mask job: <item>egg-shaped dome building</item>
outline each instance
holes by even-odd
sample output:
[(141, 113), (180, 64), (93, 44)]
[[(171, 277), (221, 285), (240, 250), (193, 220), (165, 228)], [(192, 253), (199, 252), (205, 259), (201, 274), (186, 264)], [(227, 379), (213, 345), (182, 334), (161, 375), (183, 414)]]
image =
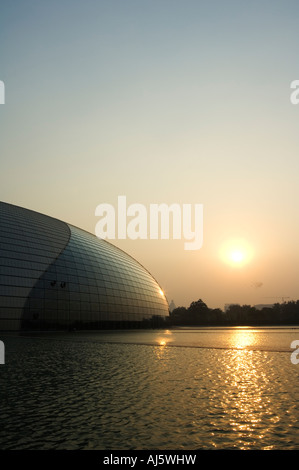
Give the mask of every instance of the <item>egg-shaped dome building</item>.
[(133, 258), (110, 243), (74, 226), (43, 214), (6, 203), (0, 201), (0, 330), (45, 329), (92, 329), (145, 326), (149, 325), (153, 326), (169, 315), (169, 306), (161, 287), (146, 269)]

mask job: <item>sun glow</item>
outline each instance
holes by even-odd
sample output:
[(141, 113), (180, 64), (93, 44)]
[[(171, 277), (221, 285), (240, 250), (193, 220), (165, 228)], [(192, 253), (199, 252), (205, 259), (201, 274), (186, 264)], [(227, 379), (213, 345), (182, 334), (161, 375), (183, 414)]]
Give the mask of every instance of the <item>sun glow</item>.
[(233, 262), (236, 263), (240, 263), (244, 260), (245, 256), (244, 252), (243, 252), (239, 250), (235, 250), (230, 253), (230, 257)]
[(232, 266), (239, 266), (239, 267), (243, 266), (251, 261), (253, 255), (253, 251), (249, 244), (246, 241), (238, 239), (239, 240), (231, 240), (223, 244), (220, 255), (223, 261)]

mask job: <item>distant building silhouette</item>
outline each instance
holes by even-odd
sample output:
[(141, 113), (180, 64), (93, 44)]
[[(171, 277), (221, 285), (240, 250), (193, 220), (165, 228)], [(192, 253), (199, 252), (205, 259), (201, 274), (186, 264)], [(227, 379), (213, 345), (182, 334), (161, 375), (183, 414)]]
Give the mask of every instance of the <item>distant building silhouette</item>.
[(176, 307), (176, 306), (173, 300), (172, 299), (169, 305), (169, 311), (172, 312)]
[(264, 308), (273, 308), (274, 306), (274, 304), (258, 304), (253, 306), (258, 310), (262, 310)]

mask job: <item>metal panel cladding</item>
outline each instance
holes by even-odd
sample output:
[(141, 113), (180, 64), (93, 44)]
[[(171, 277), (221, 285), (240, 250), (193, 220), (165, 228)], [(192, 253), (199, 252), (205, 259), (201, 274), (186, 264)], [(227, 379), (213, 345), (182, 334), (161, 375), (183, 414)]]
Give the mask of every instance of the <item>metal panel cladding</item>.
[(27, 209), (1, 202), (0, 207), (0, 330), (76, 328), (81, 329), (89, 329), (119, 327), (127, 327), (139, 325), (153, 325), (168, 316), (169, 312), (168, 302), (160, 286), (147, 270), (130, 256), (110, 243), (78, 228), (56, 219)]

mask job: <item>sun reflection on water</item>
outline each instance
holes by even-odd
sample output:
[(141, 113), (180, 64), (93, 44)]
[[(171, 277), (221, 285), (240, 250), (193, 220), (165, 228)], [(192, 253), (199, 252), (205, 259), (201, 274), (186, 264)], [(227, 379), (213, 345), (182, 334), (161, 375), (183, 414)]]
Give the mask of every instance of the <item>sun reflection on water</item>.
[(249, 347), (252, 347), (257, 344), (257, 334), (256, 330), (254, 330), (248, 327), (245, 327), (241, 328), (236, 328), (229, 339), (229, 344), (231, 348), (238, 349), (245, 349)]
[(172, 337), (172, 332), (169, 330), (165, 330), (163, 334), (164, 335), (159, 335), (156, 340), (156, 341), (161, 347), (165, 347), (168, 344), (173, 340)]
[(244, 331), (237, 331), (232, 343), (236, 349), (227, 352), (230, 356), (222, 377), (222, 383), (225, 382), (222, 393), (221, 406), (229, 426), (233, 432), (236, 440), (234, 446), (240, 449), (247, 449), (251, 447), (252, 443), (258, 440), (262, 442), (271, 431), (273, 424), (277, 423), (280, 419), (276, 411), (275, 404), (272, 402), (271, 397), (265, 395), (265, 391), (270, 386), (267, 371), (262, 369), (259, 365), (259, 359), (257, 362), (256, 352), (251, 350), (246, 350), (246, 347), (254, 344), (254, 334)]

